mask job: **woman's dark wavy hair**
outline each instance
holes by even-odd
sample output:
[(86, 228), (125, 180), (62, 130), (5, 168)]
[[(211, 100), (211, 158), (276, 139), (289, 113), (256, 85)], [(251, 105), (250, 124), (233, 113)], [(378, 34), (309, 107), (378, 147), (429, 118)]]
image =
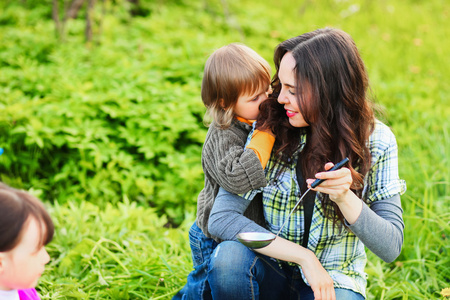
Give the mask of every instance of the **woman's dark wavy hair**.
[[(325, 164), (330, 161), (335, 163), (347, 156), (350, 160), (348, 166), (351, 171), (353, 182), (351, 188), (360, 198), (363, 187), (363, 180), (370, 167), (370, 155), (368, 147), (368, 139), (374, 127), (374, 115), (371, 103), (368, 99), (369, 84), (366, 70), (357, 48), (352, 38), (346, 33), (340, 30), (331, 28), (323, 28), (289, 39), (281, 43), (275, 50), (274, 61), (276, 72), (272, 81), (273, 93), (270, 99), (262, 103), (260, 109), (261, 113), (258, 119), (258, 128), (269, 128), (273, 131), (277, 138), (274, 148), (284, 163), (292, 156), (299, 146), (300, 131), (306, 131), (307, 137), (306, 145), (301, 153), (302, 171), (306, 178), (314, 178), (314, 174), (323, 169)], [(281, 89), (281, 84), (278, 78), (278, 74), (281, 60), (288, 51), (295, 57), (296, 64), (294, 71), (296, 83), (296, 92), (299, 108), (305, 120), (310, 126), (303, 128), (295, 128), (291, 126), (283, 106), (276, 101)], [(322, 202), (326, 216), (335, 221), (343, 221), (343, 216), (336, 204), (329, 199), (328, 195), (323, 195)], [(307, 98), (301, 95), (312, 95)]]

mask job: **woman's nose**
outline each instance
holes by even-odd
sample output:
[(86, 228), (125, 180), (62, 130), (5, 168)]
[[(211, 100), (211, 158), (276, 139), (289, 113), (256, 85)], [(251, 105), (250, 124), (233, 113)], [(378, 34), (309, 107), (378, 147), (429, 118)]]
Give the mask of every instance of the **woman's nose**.
[(287, 104), (289, 102), (283, 91), (280, 91), (280, 95), (279, 93), (277, 100), (280, 104)]

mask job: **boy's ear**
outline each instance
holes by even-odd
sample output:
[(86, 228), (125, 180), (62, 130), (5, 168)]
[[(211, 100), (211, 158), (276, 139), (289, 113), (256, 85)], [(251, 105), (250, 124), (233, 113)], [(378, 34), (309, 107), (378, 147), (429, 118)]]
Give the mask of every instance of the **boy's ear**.
[(224, 99), (222, 98), (223, 99), (219, 99), (219, 102), (222, 109), (226, 108), (225, 107)]

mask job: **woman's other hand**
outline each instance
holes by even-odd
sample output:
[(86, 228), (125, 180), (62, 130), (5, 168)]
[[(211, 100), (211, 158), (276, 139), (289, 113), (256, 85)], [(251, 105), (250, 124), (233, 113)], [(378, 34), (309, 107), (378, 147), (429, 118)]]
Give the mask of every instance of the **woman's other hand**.
[[(355, 223), (361, 213), (362, 207), (362, 201), (350, 190), (353, 180), (352, 181), (351, 171), (347, 168), (344, 167), (338, 170), (327, 172), (319, 172), (314, 176), (318, 179), (326, 179), (321, 184), (312, 190), (325, 194), (328, 194), (331, 201), (335, 202), (339, 207), (344, 217), (349, 224)], [(331, 169), (334, 165), (334, 164), (330, 162), (325, 165), (325, 170)], [(308, 188), (316, 179), (307, 179)]]
[(336, 300), (334, 287), (332, 279), (328, 273), (323, 267), (313, 252), (310, 252), (310, 256), (307, 258), (302, 260), (301, 264), (302, 270), (304, 274), (314, 293), (314, 299), (327, 300)]
[[(320, 172), (315, 175), (316, 179), (322, 179), (326, 180), (318, 186), (312, 190), (325, 194), (328, 194), (331, 200), (339, 205), (339, 203), (345, 201), (349, 192), (351, 192), (350, 187), (353, 181), (350, 170), (344, 167), (338, 170), (326, 172)], [(330, 169), (335, 165), (330, 162), (325, 165), (325, 171)], [(307, 179), (308, 188), (316, 180), (314, 179)]]

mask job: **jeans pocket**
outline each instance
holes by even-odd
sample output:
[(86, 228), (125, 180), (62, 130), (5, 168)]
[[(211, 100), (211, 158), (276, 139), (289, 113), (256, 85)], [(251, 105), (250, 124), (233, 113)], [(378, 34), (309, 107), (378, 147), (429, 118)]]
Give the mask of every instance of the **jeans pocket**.
[(199, 228), (195, 222), (191, 227), (189, 231), (189, 239), (192, 255), (193, 264), (194, 268), (208, 261), (212, 253), (218, 244), (214, 239), (206, 237), (200, 228)]
[(202, 249), (201, 245), (202, 245), (203, 234), (199, 227), (197, 226), (195, 222), (191, 227), (189, 231), (189, 239), (193, 264), (194, 268), (199, 265), (201, 265), (204, 261), (202, 253)]
[(201, 248), (201, 244), (191, 241), (190, 244), (192, 255), (193, 264), (194, 268), (197, 266), (202, 264), (204, 260), (203, 259)]

